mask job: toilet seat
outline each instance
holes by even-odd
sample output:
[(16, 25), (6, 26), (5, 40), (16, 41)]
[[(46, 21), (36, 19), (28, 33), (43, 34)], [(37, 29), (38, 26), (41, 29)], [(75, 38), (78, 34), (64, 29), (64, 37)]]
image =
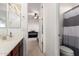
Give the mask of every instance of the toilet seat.
[(74, 54), (73, 50), (65, 46), (61, 46), (60, 49), (61, 51), (72, 54), (73, 52)]

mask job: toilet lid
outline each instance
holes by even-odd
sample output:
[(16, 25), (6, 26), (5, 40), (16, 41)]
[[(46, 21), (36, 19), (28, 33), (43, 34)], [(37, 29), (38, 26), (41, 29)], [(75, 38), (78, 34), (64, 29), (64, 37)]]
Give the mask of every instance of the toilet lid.
[(60, 49), (62, 51), (70, 53), (73, 53), (73, 50), (65, 46), (61, 46)]

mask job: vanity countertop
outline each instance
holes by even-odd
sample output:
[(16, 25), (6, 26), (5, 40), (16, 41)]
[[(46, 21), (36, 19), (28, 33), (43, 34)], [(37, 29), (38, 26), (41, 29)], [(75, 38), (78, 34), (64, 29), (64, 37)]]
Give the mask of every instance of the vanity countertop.
[(22, 39), (23, 38), (23, 34), (18, 34), (20, 35), (16, 35), (16, 36), (11, 38), (9, 37), (8, 36), (6, 40), (4, 40), (0, 39), (0, 56), (7, 56), (16, 46)]

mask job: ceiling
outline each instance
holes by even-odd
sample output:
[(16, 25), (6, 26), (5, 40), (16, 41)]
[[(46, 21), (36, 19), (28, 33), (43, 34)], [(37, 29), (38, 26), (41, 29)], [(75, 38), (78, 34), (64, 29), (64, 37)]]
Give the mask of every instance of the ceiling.
[(28, 12), (33, 12), (31, 11), (35, 10), (39, 11), (40, 9), (40, 5), (42, 4), (38, 3), (28, 3)]

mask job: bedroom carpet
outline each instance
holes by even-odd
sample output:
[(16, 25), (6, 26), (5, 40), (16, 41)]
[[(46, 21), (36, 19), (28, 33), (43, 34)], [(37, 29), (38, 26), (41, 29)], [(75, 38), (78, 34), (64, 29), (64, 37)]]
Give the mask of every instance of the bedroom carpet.
[(37, 41), (36, 38), (29, 38), (28, 43), (28, 55), (31, 56), (44, 56), (42, 52), (41, 52)]

